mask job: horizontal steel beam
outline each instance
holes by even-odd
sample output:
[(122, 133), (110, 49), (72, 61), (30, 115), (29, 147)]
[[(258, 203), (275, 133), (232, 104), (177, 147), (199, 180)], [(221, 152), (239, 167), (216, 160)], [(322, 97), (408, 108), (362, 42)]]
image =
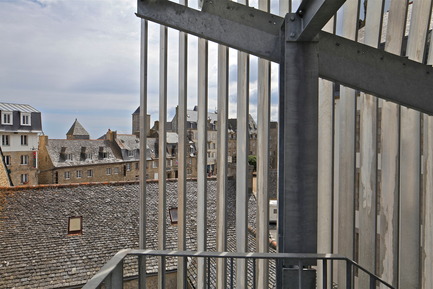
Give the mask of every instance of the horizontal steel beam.
[(433, 114), (433, 68), (429, 66), (383, 51), (340, 37), (324, 32), (320, 32), (319, 37), (319, 76), (323, 78), (379, 97), (392, 102), (429, 114)]
[(283, 18), (237, 3), (231, 1), (221, 0), (214, 1), (208, 0), (204, 0), (202, 11), (195, 10), (166, 0), (138, 0), (138, 7), (137, 16), (181, 31), (243, 51), (274, 62), (279, 62), (281, 46), (280, 41), (280, 30), (284, 20)]
[(331, 18), (336, 14), (340, 7), (344, 4), (346, 0), (303, 0), (298, 9), (296, 13), (301, 19), (302, 22), (301, 27), (301, 31), (296, 40), (303, 41), (309, 41), (313, 39), (322, 29)]

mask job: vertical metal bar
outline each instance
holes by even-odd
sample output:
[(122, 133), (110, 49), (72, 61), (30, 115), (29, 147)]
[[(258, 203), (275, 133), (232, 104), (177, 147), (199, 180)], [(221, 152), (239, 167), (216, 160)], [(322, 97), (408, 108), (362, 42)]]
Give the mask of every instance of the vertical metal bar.
[[(421, 173), (420, 169), (421, 163), (420, 138), (420, 121), (421, 113), (404, 107), (400, 107), (401, 119), (400, 150), (400, 226), (399, 267), (399, 288), (419, 288), (421, 284), (419, 276), (421, 256), (419, 248), (420, 244), (420, 215), (416, 212), (420, 212), (420, 177)], [(407, 47), (407, 55), (411, 60), (422, 62), (423, 60), (426, 36), (431, 12), (432, 0), (413, 1), (410, 28)]]
[[(386, 101), (381, 101), (382, 105), (381, 114), (381, 138), (379, 150), (380, 150), (380, 196), (379, 203), (380, 203), (378, 227), (378, 235), (380, 236), (379, 247), (379, 261), (382, 268), (381, 277), (397, 287), (398, 279), (398, 224), (399, 168), (399, 105)], [(388, 16), (385, 50), (394, 54), (400, 55), (404, 34), (406, 21), (407, 1), (392, 0), (390, 5)], [(380, 288), (386, 288), (382, 284)]]
[(376, 280), (374, 276), (370, 274), (369, 276), (370, 280), (370, 289), (375, 289), (376, 287)]
[[(423, 149), (425, 165), (423, 180), (423, 197), (422, 202), (423, 206), (423, 217), (422, 222), (423, 226), (422, 239), (422, 251), (424, 255), (422, 266), (422, 277), (421, 284), (422, 288), (433, 288), (433, 277), (431, 273), (431, 265), (433, 262), (433, 193), (432, 195), (433, 187), (433, 135), (432, 131), (433, 127), (433, 116), (424, 116), (424, 151)], [(429, 65), (433, 65), (433, 45), (430, 45), (430, 49), (427, 64)]]
[(111, 283), (113, 288), (118, 289), (122, 289), (123, 287), (123, 261), (122, 259), (113, 270), (112, 274), (111, 275)]
[[(359, 205), (359, 246), (358, 250), (359, 254), (359, 262), (371, 272), (375, 272), (376, 248), (376, 216), (377, 166), (377, 98), (371, 95), (361, 93), (360, 98), (360, 158)], [(384, 5), (383, 1), (373, 1), (367, 7), (367, 15), (365, 21), (365, 25), (364, 44), (377, 48), (380, 40), (382, 23), (382, 14)], [(366, 288), (369, 282), (368, 277), (364, 274), (358, 275), (358, 284), (359, 288)]]
[[(257, 270), (256, 265), (256, 259), (254, 258), (252, 259), (253, 267), (253, 289), (255, 289), (257, 285), (255, 284), (257, 283), (256, 280), (256, 268)], [(265, 288), (264, 285), (263, 287), (259, 287), (261, 288)], [(267, 285), (266, 283), (265, 285)]]
[[(270, 96), (271, 92), (270, 81), (270, 62), (263, 59), (258, 59), (258, 102), (257, 117), (258, 119), (257, 148), (257, 230), (256, 235), (258, 252), (269, 253), (269, 191), (268, 187), (269, 177), (269, 140), (270, 118)], [(258, 259), (258, 265), (257, 280), (259, 288), (265, 288), (269, 282), (269, 261), (266, 259)], [(269, 12), (270, 4), (270, 0), (259, 0), (259, 9)]]
[(207, 281), (206, 288), (211, 288), (210, 283), (211, 285), (211, 272), (210, 268), (211, 264), (211, 259), (209, 256), (207, 259), (207, 269), (208, 267), (207, 274)]
[[(208, 89), (207, 85), (208, 81), (208, 45), (207, 41), (203, 39), (199, 39), (198, 42), (198, 146), (197, 171), (198, 177), (197, 184), (198, 188), (197, 197), (197, 247), (198, 251), (206, 251), (207, 247), (207, 163), (207, 128), (208, 122), (207, 118), (208, 100)], [(204, 258), (198, 258), (197, 262), (198, 269), (197, 284), (198, 288), (205, 288), (206, 264)]]
[[(318, 147), (318, 186), (319, 190), (318, 197), (318, 202), (321, 206), (318, 206), (318, 252), (323, 253), (333, 253), (332, 243), (333, 223), (333, 178), (334, 174), (333, 149), (334, 128), (333, 124), (334, 118), (334, 98), (333, 83), (323, 79), (319, 79), (319, 98)], [(334, 19), (332, 18), (324, 28), (323, 30), (332, 33), (334, 26)], [(318, 280), (322, 279), (321, 275), (323, 272), (320, 268), (320, 263), (318, 266)], [(320, 289), (322, 284), (318, 282), (318, 288)]]
[[(178, 76), (179, 82), (178, 109), (177, 113), (178, 117), (178, 129), (177, 131), (179, 140), (178, 159), (178, 243), (178, 250), (182, 251), (186, 251), (186, 210), (187, 196), (186, 192), (187, 168), (187, 155), (189, 155), (189, 150), (187, 134), (187, 87), (188, 67), (187, 69), (188, 38), (187, 34), (183, 32), (179, 32), (179, 72)], [(177, 280), (177, 288), (186, 288), (187, 258), (183, 257), (178, 257)], [(181, 0), (180, 4), (186, 5), (187, 4), (185, 0)]]
[[(354, 192), (355, 186), (355, 172), (356, 168), (355, 149), (355, 130), (356, 102), (355, 91), (346, 87), (340, 86), (340, 103), (339, 107), (340, 111), (339, 134), (339, 152), (338, 197), (339, 201), (338, 232), (338, 253), (352, 259), (354, 255), (355, 214), (354, 202), (355, 198)], [(356, 39), (358, 20), (358, 12), (359, 0), (347, 0), (343, 7), (342, 24), (342, 36), (354, 40)], [(339, 270), (338, 283), (344, 285), (344, 270), (342, 266)]]
[[(228, 48), (219, 44), (218, 49), (218, 108), (217, 135), (218, 141), (217, 145), (218, 149), (217, 154), (217, 235), (217, 251), (222, 252), (227, 251), (227, 221), (226, 217), (227, 209), (227, 177), (228, 137), (227, 138), (228, 127), (228, 71), (229, 64), (228, 57)], [(227, 278), (226, 274), (227, 268), (225, 258), (217, 258), (217, 289), (227, 289)]]
[[(140, 153), (140, 166), (141, 164), (140, 174), (139, 209), (139, 249), (146, 249), (146, 214), (147, 210), (146, 201), (146, 168), (147, 146), (147, 133), (146, 129), (147, 125), (147, 73), (148, 41), (148, 25), (147, 21), (142, 19), (141, 22), (141, 35), (140, 68)], [(145, 258), (139, 258), (139, 288), (142, 289), (146, 288), (146, 267)]]
[[(237, 125), (236, 176), (236, 247), (238, 252), (247, 252), (247, 217), (248, 207), (247, 203), (248, 197), (248, 177), (249, 169), (248, 165), (249, 143), (248, 117), (249, 115), (249, 55), (245, 53), (238, 51), (237, 92)], [(236, 261), (237, 265), (236, 278), (236, 287), (243, 288), (247, 287), (246, 281), (247, 277), (246, 260), (239, 257)], [(242, 0), (238, 3), (248, 5), (248, 0)]]
[[(165, 250), (166, 244), (166, 172), (167, 150), (166, 133), (167, 111), (167, 34), (167, 27), (163, 26), (160, 26), (160, 56), (159, 101), (159, 190), (158, 213), (158, 250)], [(161, 289), (165, 288), (165, 257), (161, 256), (159, 259), (158, 282), (158, 287)]]
[(352, 287), (352, 265), (348, 259), (346, 262), (346, 289), (351, 289)]
[(302, 260), (298, 260), (298, 288), (300, 289), (304, 288), (302, 287), (302, 283), (303, 273), (302, 275), (303, 267)]
[[(238, 52), (238, 73), (237, 96), (237, 142), (236, 165), (236, 243), (238, 252), (247, 252), (247, 216), (248, 208), (247, 204), (248, 200), (248, 190), (249, 168), (248, 164), (249, 144), (248, 116), (249, 98), (249, 58), (248, 54), (242, 52)], [(246, 260), (242, 258), (237, 258), (236, 286), (240, 288), (246, 288)]]
[(322, 277), (323, 275), (322, 284), (322, 289), (327, 289), (328, 287), (328, 276), (327, 263), (327, 259), (323, 259), (322, 266)]
[(230, 258), (230, 266), (231, 264), (230, 269), (230, 288), (234, 289), (234, 263), (233, 258)]

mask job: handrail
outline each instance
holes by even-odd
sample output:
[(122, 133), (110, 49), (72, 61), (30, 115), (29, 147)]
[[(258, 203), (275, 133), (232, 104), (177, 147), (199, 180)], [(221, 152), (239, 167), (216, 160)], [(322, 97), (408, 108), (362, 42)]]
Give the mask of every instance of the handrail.
[[(344, 256), (336, 254), (293, 253), (261, 253), (251, 252), (247, 253), (231, 252), (190, 251), (151, 250), (149, 249), (144, 250), (134, 249), (123, 249), (114, 255), (101, 269), (96, 275), (87, 282), (83, 289), (96, 289), (108, 280), (114, 286), (114, 282), (109, 278), (112, 278), (115, 271), (123, 277), (123, 272), (119, 272), (119, 268), (122, 268), (123, 260), (126, 256), (131, 255), (140, 257), (151, 256), (176, 257), (200, 257), (204, 258), (249, 259), (297, 260), (301, 264), (303, 260), (322, 260), (326, 265), (326, 261), (344, 261), (346, 264), (346, 268), (348, 279), (346, 284), (347, 288), (351, 288), (352, 270), (356, 268), (366, 273), (370, 278), (370, 288), (376, 288), (375, 283), (379, 282), (387, 287), (391, 289), (395, 289), (392, 285), (383, 280), (378, 276), (370, 272), (365, 268), (358, 264), (354, 261)], [(296, 269), (300, 270), (301, 266)]]

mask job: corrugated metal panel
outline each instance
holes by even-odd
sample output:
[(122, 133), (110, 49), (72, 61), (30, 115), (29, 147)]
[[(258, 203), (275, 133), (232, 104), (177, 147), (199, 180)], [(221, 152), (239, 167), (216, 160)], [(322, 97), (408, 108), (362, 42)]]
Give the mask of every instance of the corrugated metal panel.
[(0, 110), (3, 111), (12, 111), (29, 112), (27, 113), (36, 112), (40, 112), (31, 106), (26, 104), (20, 104), (4, 103), (0, 103)]

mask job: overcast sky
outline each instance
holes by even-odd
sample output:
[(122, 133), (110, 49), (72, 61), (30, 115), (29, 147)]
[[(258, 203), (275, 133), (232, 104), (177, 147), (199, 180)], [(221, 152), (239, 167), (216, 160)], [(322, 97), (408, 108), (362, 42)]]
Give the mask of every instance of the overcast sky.
[[(92, 138), (98, 138), (109, 129), (116, 130), (120, 133), (131, 133), (131, 115), (139, 105), (139, 67), (140, 19), (135, 16), (137, 0), (0, 0), (0, 102), (28, 104), (42, 112), (43, 126), (44, 133), (51, 138), (63, 138), (76, 118), (89, 132)], [(159, 26), (151, 24), (149, 30), (149, 111), (152, 115), (152, 122), (157, 119), (158, 97)], [(177, 41), (178, 35), (176, 31), (169, 30), (169, 56), (168, 111), (169, 119), (173, 116), (177, 102)], [(188, 87), (188, 107), (192, 109), (197, 102), (196, 37), (190, 37)], [(216, 110), (217, 45), (209, 44), (209, 111)], [(236, 117), (236, 51), (230, 51), (230, 117)], [(257, 59), (251, 56), (250, 111), (255, 118), (257, 98)], [(272, 90), (272, 119), (276, 121), (278, 66), (272, 65)], [(250, 1), (251, 5), (256, 6), (258, 1)], [(276, 14), (276, 0), (272, 7)]]

